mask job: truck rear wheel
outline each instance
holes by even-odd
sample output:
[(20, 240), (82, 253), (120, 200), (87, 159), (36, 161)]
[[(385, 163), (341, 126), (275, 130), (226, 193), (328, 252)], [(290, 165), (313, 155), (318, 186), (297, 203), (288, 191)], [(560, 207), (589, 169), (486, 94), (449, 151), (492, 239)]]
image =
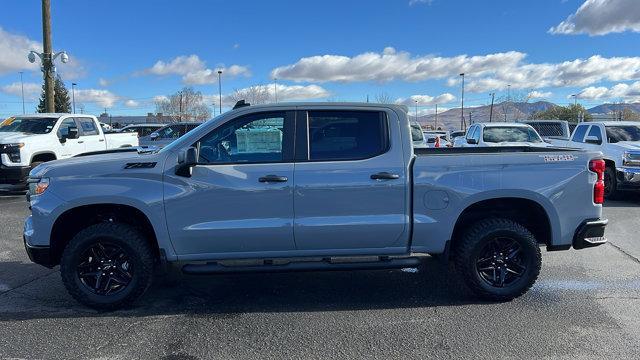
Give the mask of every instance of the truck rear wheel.
[(499, 218), (489, 218), (477, 222), (470, 227), (461, 240), (456, 249), (455, 258), (456, 270), (460, 273), (468, 287), (481, 298), (493, 301), (508, 301), (520, 296), (527, 292), (537, 279), (541, 268), (541, 255), (538, 243), (532, 234), (521, 225), (511, 220)]
[(153, 251), (143, 235), (133, 227), (126, 224), (105, 222), (90, 226), (80, 232), (72, 239), (63, 252), (60, 265), (60, 269), (63, 282), (68, 292), (79, 302), (92, 308), (104, 310), (111, 310), (127, 306), (143, 295), (150, 285), (153, 277), (154, 259)]

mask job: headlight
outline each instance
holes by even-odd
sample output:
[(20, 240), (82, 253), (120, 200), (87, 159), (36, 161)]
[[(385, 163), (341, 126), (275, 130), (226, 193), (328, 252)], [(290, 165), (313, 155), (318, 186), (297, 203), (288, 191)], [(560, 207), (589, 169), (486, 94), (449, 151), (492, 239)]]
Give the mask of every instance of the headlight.
[(640, 152), (632, 152), (626, 151), (623, 155), (623, 166), (640, 166)]
[(21, 161), (20, 152), (20, 148), (24, 147), (24, 143), (12, 143), (10, 144), (4, 144), (0, 145), (0, 153), (4, 153), (7, 154), (11, 162), (18, 163)]
[(28, 180), (29, 188), (29, 192), (31, 196), (39, 195), (45, 192), (49, 186), (50, 183), (49, 178), (31, 178)]

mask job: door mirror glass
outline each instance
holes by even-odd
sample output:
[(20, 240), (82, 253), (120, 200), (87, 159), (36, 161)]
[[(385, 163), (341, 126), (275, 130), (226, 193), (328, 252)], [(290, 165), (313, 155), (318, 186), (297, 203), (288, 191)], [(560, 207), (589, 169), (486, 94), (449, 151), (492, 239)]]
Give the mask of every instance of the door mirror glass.
[(178, 153), (178, 158), (176, 170), (176, 175), (187, 177), (191, 176), (191, 168), (197, 165), (198, 155), (198, 150), (194, 147), (190, 147)]
[(154, 132), (149, 135), (151, 140), (157, 140), (159, 138), (159, 134), (156, 132)]
[(467, 141), (468, 144), (478, 144), (478, 141), (474, 138), (468, 138)]

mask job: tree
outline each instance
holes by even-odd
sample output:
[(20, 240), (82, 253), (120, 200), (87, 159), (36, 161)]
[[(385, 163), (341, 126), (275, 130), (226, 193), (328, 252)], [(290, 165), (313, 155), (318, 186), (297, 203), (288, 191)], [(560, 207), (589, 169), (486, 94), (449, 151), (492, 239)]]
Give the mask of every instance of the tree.
[(382, 92), (375, 95), (375, 100), (377, 103), (384, 104), (389, 104), (393, 103), (393, 99), (392, 98), (389, 94), (385, 92)]
[(256, 85), (241, 89), (235, 89), (233, 94), (230, 95), (229, 98), (234, 104), (239, 101), (242, 100), (252, 105), (264, 104), (269, 102), (271, 99), (269, 92), (268, 86), (264, 85)]
[(157, 112), (170, 117), (174, 121), (203, 121), (211, 118), (211, 112), (209, 108), (205, 103), (203, 95), (200, 91), (196, 91), (191, 87), (185, 87), (176, 93), (171, 95), (166, 98), (158, 100), (155, 103)]
[[(71, 103), (68, 91), (65, 86), (64, 83), (58, 74), (55, 79), (54, 86), (54, 107), (56, 113), (71, 113)], [(37, 108), (37, 113), (43, 113), (47, 112), (45, 105), (44, 85), (43, 83), (42, 88), (41, 96)]]
[(635, 112), (626, 106), (622, 111), (621, 118), (625, 121), (640, 121), (640, 114)]
[(573, 123), (578, 123), (582, 118), (582, 121), (588, 121), (592, 119), (592, 115), (580, 104), (563, 107), (564, 106), (554, 106), (544, 111), (535, 112), (531, 115), (532, 119), (560, 120), (564, 120)]

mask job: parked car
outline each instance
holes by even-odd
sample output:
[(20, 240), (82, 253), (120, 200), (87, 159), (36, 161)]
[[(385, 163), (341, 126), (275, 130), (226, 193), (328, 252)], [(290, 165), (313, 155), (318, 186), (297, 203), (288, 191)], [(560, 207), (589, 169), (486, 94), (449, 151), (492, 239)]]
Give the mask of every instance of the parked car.
[(449, 131), (445, 130), (424, 130), (423, 132), (425, 136), (426, 137), (432, 135), (436, 135), (445, 140), (448, 142), (451, 142), (451, 136)]
[(416, 122), (417, 123), (411, 123), (410, 125), (412, 140), (412, 145), (416, 148), (426, 148), (427, 146), (424, 135), (422, 131), (422, 127)]
[(160, 124), (145, 123), (143, 124), (136, 124), (128, 125), (115, 131), (122, 133), (126, 133), (135, 132), (139, 138), (147, 136), (166, 125)]
[(606, 163), (606, 167), (604, 175), (605, 193), (606, 198), (615, 198), (619, 190), (640, 190), (640, 123), (636, 122), (608, 121), (601, 121), (597, 122), (587, 122), (579, 123), (573, 133), (571, 140), (565, 143), (565, 146), (573, 147), (602, 152)]
[(465, 137), (465, 141), (461, 143), (461, 147), (483, 147), (506, 146), (533, 146), (544, 147), (549, 146), (530, 125), (519, 123), (476, 123), (469, 127)]
[(428, 148), (448, 147), (452, 145), (446, 140), (446, 139), (445, 135), (432, 134), (425, 132), (424, 131), (425, 138), (425, 142)]
[(41, 113), (30, 115), (22, 115), (11, 117), (0, 123), (0, 190), (9, 191), (17, 191), (26, 189), (26, 181), (30, 170), (40, 163), (58, 159), (64, 159), (83, 153), (138, 145), (138, 138), (130, 134), (105, 134), (95, 117), (88, 115), (70, 114)]
[[(523, 294), (534, 284), (541, 267), (541, 245), (550, 250), (580, 249), (604, 244), (605, 219), (601, 219), (604, 163), (599, 152), (575, 149), (512, 147), (414, 149), (406, 109), (397, 105), (320, 103), (247, 106), (224, 113), (156, 152), (116, 152), (42, 164), (31, 172), (29, 201), (32, 212), (24, 226), (24, 242), (31, 261), (50, 267), (60, 265), (62, 280), (70, 294), (82, 304), (101, 309), (121, 308), (140, 297), (150, 285), (155, 269), (178, 269), (187, 275), (269, 271), (382, 269), (420, 266), (420, 254), (438, 254), (453, 261), (468, 285), (481, 299), (510, 300)], [(249, 258), (251, 263), (228, 261)]]
[(570, 139), (571, 133), (570, 127), (568, 122), (563, 120), (528, 120), (521, 123), (523, 123), (532, 126), (545, 141), (551, 144), (562, 146)]
[(460, 131), (455, 131), (451, 132), (450, 137), (451, 135), (451, 143), (453, 147), (461, 147), (463, 142), (465, 142), (466, 131), (462, 130), (458, 130)]
[(161, 148), (167, 145), (199, 126), (202, 123), (194, 123), (190, 122), (186, 123), (177, 123), (164, 126), (146, 136), (139, 138), (140, 146)]

